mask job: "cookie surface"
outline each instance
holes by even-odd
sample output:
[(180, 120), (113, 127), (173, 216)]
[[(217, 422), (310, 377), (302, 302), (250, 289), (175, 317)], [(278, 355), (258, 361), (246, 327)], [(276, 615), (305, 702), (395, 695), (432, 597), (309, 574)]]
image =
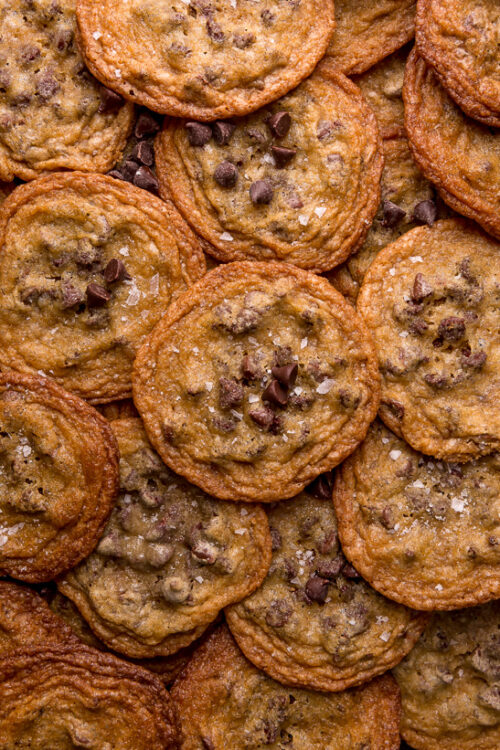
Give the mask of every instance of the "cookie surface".
[(384, 168), (381, 181), (381, 199), (376, 216), (361, 247), (342, 264), (326, 275), (333, 285), (352, 302), (355, 303), (366, 272), (380, 250), (398, 238), (407, 231), (426, 222), (433, 224), (436, 218), (446, 213), (447, 207), (435, 202), (435, 192), (433, 186), (422, 174), (415, 163), (405, 137), (383, 140)]
[(500, 26), (500, 8), (495, 0), (419, 0), (417, 5), (416, 28), (416, 45), (419, 54), (435, 71), (446, 90), (466, 114), (492, 127), (500, 127), (500, 49), (498, 41)]
[(220, 261), (261, 260), (284, 260), (301, 267), (319, 271), (331, 268), (343, 260), (362, 242), (380, 198), (379, 182), (383, 163), (376, 121), (355, 85), (330, 65), (322, 64), (308, 80), (273, 105), (233, 122), (217, 122), (210, 126), (199, 123), (168, 120), (156, 143), (156, 163), (162, 197), (173, 200), (185, 218), (205, 242), (205, 250)]
[(273, 542), (274, 554), (268, 575), (261, 587), (243, 601), (226, 609), (226, 619), (236, 641), (248, 659), (275, 679), (285, 684), (325, 691), (338, 691), (360, 684), (385, 671), (401, 660), (417, 640), (426, 622), (426, 616), (387, 599), (370, 587), (343, 556), (338, 540), (336, 518), (331, 500), (331, 491), (326, 490), (319, 499), (308, 490), (290, 501), (273, 505), (268, 514)]
[(0, 732), (3, 750), (12, 750), (23, 747), (65, 750), (70, 747), (95, 747), (119, 750), (130, 748), (137, 750), (175, 750), (178, 746), (178, 732), (177, 721), (168, 694), (159, 681), (145, 670), (89, 648), (72, 646), (39, 650), (13, 655), (0, 661)]
[(496, 601), (481, 606), (460, 611), (435, 614), (422, 637), (406, 659), (393, 671), (401, 691), (403, 712), (401, 734), (416, 750), (496, 750), (500, 743), (500, 708), (498, 699), (500, 603)]
[(78, 0), (77, 16), (86, 61), (91, 71), (102, 81), (127, 98), (145, 105), (153, 110), (174, 116), (210, 120), (226, 116), (246, 114), (286, 93), (307, 77), (324, 54), (335, 25), (333, 0), (304, 0), (300, 3), (265, 1), (255, 5), (224, 0), (216, 5), (206, 0), (199, 0), (167, 6), (159, 0), (133, 0), (125, 6), (118, 0)]
[(500, 239), (500, 131), (491, 129), (467, 117), (448, 95), (439, 83), (435, 74), (413, 50), (408, 59), (403, 90), (405, 109), (405, 123), (414, 158), (423, 172), (436, 186), (441, 196), (454, 210), (476, 221), (487, 231)]
[(0, 368), (27, 372), (43, 372), (69, 390), (96, 403), (110, 401), (130, 395), (132, 360), (144, 337), (159, 320), (172, 300), (204, 272), (204, 259), (197, 242), (173, 207), (137, 188), (106, 176), (66, 173), (47, 177), (16, 189), (0, 210)]
[(31, 582), (48, 581), (77, 563), (93, 549), (110, 513), (118, 487), (118, 461), (116, 443), (108, 423), (88, 404), (44, 378), (9, 373), (0, 375), (0, 420), (1, 470), (0, 474), (2, 527), (0, 533), (0, 573)]
[(75, 8), (76, 0), (9, 0), (0, 10), (0, 173), (0, 179), (8, 181), (16, 176), (24, 180), (34, 179), (44, 172), (68, 169), (102, 172), (109, 170), (120, 156), (132, 125), (133, 106), (103, 87), (86, 70), (75, 39), (76, 25)]
[(396, 750), (399, 746), (399, 698), (397, 688), (392, 677), (386, 675), (360, 688), (338, 694), (325, 694), (283, 686), (255, 668), (241, 653), (227, 629), (221, 628), (196, 652), (187, 669), (174, 685), (171, 696), (180, 718), (183, 729), (182, 750), (225, 750), (228, 746), (235, 750), (254, 750), (264, 747), (274, 750), (289, 746), (297, 750), (350, 750), (354, 748), (369, 747), (373, 750)]
[(379, 0), (375, 3), (366, 2), (366, 0), (336, 0), (335, 5), (336, 28), (327, 51), (327, 55), (341, 71), (347, 74), (359, 74), (369, 69), (382, 59), (401, 47), (413, 37), (416, 2), (412, 0)]
[(170, 471), (151, 448), (139, 419), (115, 420), (112, 425), (120, 451), (120, 478), (121, 490), (111, 517), (95, 551), (58, 584), (62, 592), (75, 602), (99, 638), (116, 651), (135, 657), (168, 655), (189, 644), (199, 636), (224, 606), (245, 597), (261, 583), (270, 565), (271, 543), (265, 512), (258, 506), (250, 508), (215, 500)]
[(500, 598), (500, 526), (492, 511), (500, 494), (500, 456), (496, 454), (462, 464), (436, 461), (416, 452), (378, 421), (371, 426), (364, 443), (338, 469), (335, 480), (334, 501), (343, 551), (349, 560), (371, 585), (386, 596), (415, 609), (456, 609)]
[(292, 496), (324, 470), (329, 470), (351, 452), (363, 438), (377, 408), (379, 384), (372, 343), (360, 318), (326, 280), (287, 264), (247, 262), (217, 267), (174, 304), (141, 349), (134, 364), (134, 399), (151, 441), (167, 465), (211, 494), (224, 499), (266, 502)]
[(357, 308), (374, 336), (382, 377), (381, 417), (392, 430), (402, 437), (415, 449), (438, 458), (464, 461), (499, 450), (500, 444), (500, 411), (498, 397), (500, 382), (499, 313), (498, 300), (500, 280), (499, 244), (472, 224), (460, 219), (438, 221), (433, 227), (419, 227), (408, 232), (381, 252), (369, 268), (358, 298)]

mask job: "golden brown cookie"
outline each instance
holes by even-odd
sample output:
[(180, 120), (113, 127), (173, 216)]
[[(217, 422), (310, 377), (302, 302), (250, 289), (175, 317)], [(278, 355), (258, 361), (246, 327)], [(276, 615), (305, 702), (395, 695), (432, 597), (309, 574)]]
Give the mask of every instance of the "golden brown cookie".
[(211, 494), (224, 499), (265, 502), (293, 496), (321, 472), (333, 468), (357, 447), (374, 417), (379, 398), (379, 378), (372, 342), (361, 319), (325, 279), (287, 264), (247, 262), (218, 266), (173, 304), (140, 351), (134, 365), (134, 399), (151, 441), (167, 465)]
[(379, 182), (383, 164), (376, 120), (356, 86), (332, 66), (323, 64), (295, 90), (272, 105), (244, 118), (230, 122), (218, 121), (211, 125), (168, 119), (156, 143), (156, 163), (161, 196), (172, 200), (204, 242), (204, 249), (219, 261), (260, 260), (283, 260), (311, 270), (324, 271), (337, 265), (362, 242), (376, 210), (380, 196)]
[(339, 0), (335, 0), (335, 8), (336, 28), (327, 51), (327, 55), (341, 71), (349, 75), (362, 73), (401, 47), (413, 37), (416, 0)]
[(171, 696), (180, 718), (182, 727), (182, 750), (256, 750), (264, 747), (273, 750), (289, 747), (298, 750), (351, 750), (364, 747), (373, 750), (399, 750), (399, 729), (400, 705), (397, 687), (391, 675), (385, 675), (362, 687), (341, 693), (327, 694), (286, 687), (274, 681), (247, 661), (236, 645), (227, 628), (221, 626), (195, 653), (188, 667), (174, 685)]
[(500, 239), (500, 131), (491, 129), (467, 117), (448, 95), (439, 83), (435, 73), (413, 50), (408, 59), (403, 90), (405, 109), (405, 124), (415, 160), (427, 178), (435, 184), (441, 196), (454, 210), (476, 221), (487, 231)]
[(438, 221), (434, 226), (413, 229), (379, 253), (366, 274), (356, 306), (374, 336), (382, 377), (382, 397), (380, 413), (385, 423), (415, 449), (435, 457), (455, 461), (464, 461), (500, 450), (500, 332), (499, 305), (500, 283), (499, 244), (472, 224), (461, 219)]
[(8, 181), (17, 176), (24, 180), (34, 179), (44, 172), (68, 169), (77, 169), (93, 172), (106, 172), (119, 159), (133, 121), (133, 106), (95, 80), (86, 70), (75, 39), (76, 25), (75, 8), (76, 0), (8, 0), (0, 9), (0, 179)]
[(500, 663), (499, 652), (500, 602), (496, 601), (482, 606), (454, 612), (435, 614), (418, 643), (406, 658), (394, 671), (401, 693), (403, 713), (401, 728), (402, 736), (417, 750), (497, 750), (500, 746), (500, 710), (499, 693)]
[(243, 0), (222, 0), (217, 4), (204, 0), (192, 0), (167, 6), (160, 0), (133, 0), (125, 5), (119, 0), (77, 0), (77, 15), (83, 49), (87, 64), (94, 75), (126, 98), (143, 104), (155, 111), (175, 116), (208, 120), (251, 112), (288, 92), (310, 74), (325, 52), (335, 25), (333, 0), (304, 0), (300, 3), (269, 0), (250, 5)]
[(0, 734), (3, 750), (15, 750), (22, 747), (35, 749), (66, 750), (70, 748), (100, 748), (108, 750), (175, 750), (178, 746), (178, 723), (169, 697), (159, 680), (145, 670), (80, 644), (77, 648), (73, 646), (47, 648), (15, 654), (0, 661)]
[(325, 691), (340, 691), (367, 681), (398, 663), (418, 640), (428, 617), (389, 600), (370, 587), (342, 554), (337, 535), (337, 522), (331, 498), (331, 487), (323, 476), (320, 482), (294, 499), (271, 506), (268, 513), (274, 552), (269, 573), (261, 587), (241, 602), (226, 609), (226, 619), (234, 637), (248, 659), (275, 679), (285, 684)]
[(440, 201), (436, 201), (433, 186), (420, 172), (409, 149), (408, 141), (404, 138), (383, 140), (384, 167), (381, 183), (381, 201), (376, 215), (362, 246), (342, 264), (326, 275), (332, 284), (354, 304), (365, 275), (370, 265), (381, 249), (395, 240), (408, 230), (422, 224), (432, 226), (436, 219), (445, 217), (451, 211)]
[(425, 610), (461, 608), (500, 598), (500, 522), (494, 509), (500, 495), (500, 453), (460, 464), (437, 461), (418, 453), (379, 422), (375, 422), (358, 450), (343, 463), (337, 472), (333, 497), (343, 551), (347, 558), (371, 585), (386, 596), (415, 609)]
[(107, 526), (95, 552), (58, 582), (60, 590), (75, 603), (98, 637), (114, 650), (136, 658), (171, 654), (194, 641), (217, 616), (222, 608), (247, 596), (261, 583), (267, 572), (271, 556), (271, 543), (266, 515), (260, 507), (243, 506), (216, 500), (171, 472), (152, 449), (138, 419), (112, 421), (120, 452), (120, 493)]
[(51, 381), (40, 377), (7, 373), (0, 376), (0, 573), (31, 582), (46, 581), (67, 570), (89, 554), (94, 547), (110, 513), (118, 487), (118, 460), (116, 442), (108, 423), (89, 405)]
[(493, 127), (500, 127), (500, 47), (499, 43), (500, 7), (497, 0), (420, 0), (417, 4), (416, 29), (416, 46), (419, 54), (434, 70), (449, 94), (467, 115)]
[(164, 313), (172, 300), (203, 274), (205, 268), (203, 255), (196, 240), (174, 208), (142, 190), (106, 176), (77, 173), (60, 173), (17, 188), (0, 210), (0, 368), (46, 374), (71, 391), (96, 403), (127, 397), (131, 392), (131, 369), (136, 350)]

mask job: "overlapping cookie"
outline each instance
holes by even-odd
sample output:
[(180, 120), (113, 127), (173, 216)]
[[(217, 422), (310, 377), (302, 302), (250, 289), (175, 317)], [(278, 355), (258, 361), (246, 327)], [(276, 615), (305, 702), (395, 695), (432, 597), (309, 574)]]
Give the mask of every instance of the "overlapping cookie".
[(151, 449), (139, 419), (112, 421), (120, 452), (120, 474), (121, 492), (104, 533), (96, 549), (88, 558), (59, 581), (60, 590), (76, 603), (98, 637), (114, 650), (136, 658), (171, 654), (195, 640), (216, 617), (223, 607), (248, 595), (261, 583), (270, 565), (271, 543), (265, 512), (258, 506), (250, 508), (215, 500), (171, 472)]
[(500, 127), (500, 48), (498, 40), (498, 31), (500, 27), (500, 8), (496, 0), (420, 0), (417, 4), (416, 29), (416, 45), (419, 55), (433, 68), (442, 84), (450, 95), (466, 114), (490, 126)]
[(161, 195), (173, 201), (193, 228), (205, 240), (204, 249), (220, 261), (257, 260), (284, 260), (300, 267), (318, 271), (328, 270), (341, 262), (363, 241), (379, 201), (382, 164), (376, 120), (355, 85), (330, 65), (323, 64), (298, 88), (272, 105), (245, 118), (233, 121), (218, 121), (211, 125), (190, 121), (168, 120), (156, 144), (156, 163)]
[(399, 696), (393, 677), (385, 675), (357, 689), (335, 694), (326, 694), (282, 686), (258, 670), (244, 658), (227, 629), (221, 627), (195, 653), (186, 670), (173, 686), (171, 696), (182, 723), (182, 750), (224, 750), (229, 747), (234, 750), (265, 747), (271, 750), (288, 747), (298, 750), (349, 750), (369, 747), (373, 750), (396, 750), (399, 746)]
[(435, 184), (441, 196), (454, 210), (476, 221), (487, 231), (500, 239), (500, 131), (492, 129), (467, 117), (453, 101), (439, 82), (435, 73), (413, 50), (409, 57), (406, 68), (403, 95), (405, 107), (405, 123), (413, 154), (418, 165), (429, 180)]
[(370, 587), (343, 555), (338, 540), (336, 518), (331, 500), (331, 488), (323, 483), (287, 502), (279, 503), (270, 508), (268, 515), (273, 541), (273, 558), (268, 575), (261, 587), (243, 601), (228, 608), (226, 618), (232, 633), (247, 658), (274, 678), (285, 684), (325, 691), (338, 691), (363, 683), (398, 663), (416, 642), (426, 622), (426, 616), (387, 599)]
[(300, 3), (265, 0), (256, 4), (233, 0), (223, 0), (218, 3), (202, 0), (166, 5), (160, 0), (133, 0), (125, 5), (119, 0), (77, 0), (77, 15), (83, 50), (89, 68), (101, 81), (127, 98), (169, 115), (207, 120), (250, 112), (286, 93), (308, 76), (324, 54), (335, 25), (333, 0), (304, 0)]
[(43, 372), (67, 388), (94, 403), (106, 402), (131, 395), (131, 365), (137, 348), (165, 312), (170, 302), (205, 271), (203, 255), (196, 240), (173, 207), (137, 188), (106, 176), (77, 173), (60, 173), (17, 188), (3, 205), (0, 214), (0, 368), (27, 372)]
[(347, 558), (371, 585), (386, 596), (416, 609), (454, 609), (481, 603), (500, 597), (500, 524), (496, 511), (500, 489), (500, 455), (496, 454), (460, 464), (438, 461), (416, 452), (379, 422), (374, 422), (365, 440), (355, 453), (344, 462), (336, 474), (334, 500), (342, 549)]
[(174, 303), (142, 347), (134, 364), (134, 399), (154, 448), (170, 467), (211, 494), (224, 499), (267, 502), (293, 496), (321, 472), (332, 468), (356, 448), (374, 417), (379, 399), (379, 379), (373, 346), (361, 319), (325, 279), (287, 264), (247, 262), (217, 267)]
[(9, 0), (0, 10), (0, 179), (8, 181), (16, 176), (29, 181), (45, 172), (66, 169), (78, 169), (91, 172), (106, 172), (120, 157), (133, 121), (133, 106), (127, 103), (118, 95), (99, 84), (86, 69), (75, 39), (76, 25), (75, 10), (76, 0)]
[(8, 373), (0, 375), (0, 572), (25, 581), (36, 582), (49, 580), (76, 564), (93, 549), (110, 513), (118, 487), (118, 461), (116, 443), (108, 423), (89, 405), (52, 382), (40, 377)]
[(381, 416), (388, 426), (417, 450), (435, 457), (455, 461), (464, 461), (498, 451), (500, 446), (500, 413), (498, 390), (500, 386), (499, 307), (500, 269), (499, 258), (500, 244), (463, 219), (437, 221), (433, 227), (420, 227), (412, 230), (381, 251), (367, 272), (358, 299), (358, 310), (374, 336), (382, 378)]
[(435, 614), (418, 643), (406, 658), (394, 671), (401, 693), (403, 712), (400, 732), (415, 750), (497, 750), (500, 744), (500, 714), (499, 691), (500, 663), (499, 654), (500, 602), (496, 601), (481, 606), (453, 612)]
[(366, 0), (335, 0), (335, 8), (336, 28), (327, 51), (327, 55), (341, 71), (349, 75), (362, 73), (401, 47), (413, 37), (416, 0), (379, 0), (375, 2), (366, 2)]

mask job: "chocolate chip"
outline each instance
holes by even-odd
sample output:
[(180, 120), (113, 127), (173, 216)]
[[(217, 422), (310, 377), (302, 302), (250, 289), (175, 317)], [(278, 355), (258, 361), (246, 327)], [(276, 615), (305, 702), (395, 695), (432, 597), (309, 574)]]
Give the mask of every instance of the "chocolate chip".
[(119, 94), (106, 87), (102, 87), (100, 91), (100, 97), (101, 101), (97, 112), (103, 114), (108, 113), (115, 112), (123, 106), (124, 100)]
[(219, 402), (222, 409), (232, 408), (240, 405), (244, 396), (244, 391), (243, 386), (234, 380), (223, 377), (219, 378)]
[(287, 389), (290, 389), (294, 384), (296, 380), (298, 372), (298, 364), (289, 364), (281, 367), (273, 366), (271, 371), (273, 376)]
[(264, 9), (261, 13), (261, 17), (262, 21), (265, 26), (271, 26), (275, 19), (275, 15), (268, 9)]
[(139, 116), (135, 125), (134, 133), (136, 138), (141, 139), (147, 136), (154, 135), (160, 130), (160, 126), (156, 119), (149, 113), (142, 112)]
[(118, 171), (121, 173), (122, 179), (127, 181), (132, 182), (137, 171), (139, 167), (139, 165), (135, 160), (131, 159), (127, 159)]
[(214, 139), (218, 146), (224, 146), (228, 144), (233, 134), (236, 127), (233, 123), (224, 121), (215, 121), (212, 126)]
[(396, 204), (388, 200), (383, 200), (383, 215), (382, 226), (390, 228), (394, 227), (403, 219), (406, 214), (407, 213)]
[(424, 376), (424, 381), (429, 385), (434, 388), (439, 389), (448, 386), (448, 379), (445, 375), (437, 373), (430, 373), (425, 375)]
[(338, 575), (339, 575), (342, 568), (345, 563), (345, 561), (342, 555), (332, 560), (324, 561), (319, 562), (316, 568), (318, 574), (323, 578), (331, 580), (335, 580)]
[(285, 111), (279, 111), (270, 117), (266, 123), (274, 136), (281, 139), (286, 136), (291, 126), (291, 117), (289, 113)]
[(270, 605), (266, 613), (265, 620), (269, 627), (283, 627), (287, 622), (292, 614), (292, 610), (289, 604), (283, 599), (281, 600), (273, 600)]
[(333, 480), (331, 472), (328, 472), (317, 477), (307, 488), (308, 492), (318, 499), (331, 500), (332, 496)]
[(70, 29), (59, 29), (56, 33), (54, 37), (54, 43), (56, 47), (59, 52), (65, 52), (70, 46), (73, 40), (73, 31)]
[(246, 129), (247, 136), (253, 141), (259, 143), (263, 143), (266, 141), (266, 137), (264, 133), (260, 129), (253, 127)]
[(486, 353), (482, 351), (479, 351), (474, 353), (468, 354), (463, 354), (461, 358), (461, 364), (463, 367), (475, 370), (478, 370), (482, 368), (486, 361), (487, 357)]
[(390, 399), (381, 401), (381, 405), (387, 407), (394, 417), (399, 420), (403, 419), (405, 411), (404, 405), (397, 401), (392, 399)]
[(278, 406), (285, 407), (288, 401), (288, 397), (285, 390), (277, 380), (272, 380), (270, 384), (266, 387), (262, 395), (262, 400), (274, 404)]
[(455, 316), (451, 316), (444, 319), (439, 323), (438, 330), (438, 335), (448, 341), (458, 341), (464, 334), (466, 329), (465, 320)]
[(328, 593), (329, 580), (313, 574), (308, 580), (305, 587), (305, 593), (309, 599), (318, 603), (321, 604), (325, 603)]
[(272, 410), (268, 408), (263, 408), (249, 411), (249, 415), (252, 420), (259, 426), (267, 429), (271, 427), (273, 423), (275, 416)]
[(212, 134), (212, 130), (210, 126), (197, 122), (187, 122), (185, 126), (187, 133), (189, 142), (191, 146), (200, 147), (206, 145), (211, 140)]
[(38, 80), (36, 86), (36, 90), (41, 99), (46, 101), (55, 95), (60, 88), (59, 84), (52, 72), (47, 70), (43, 74)]
[(84, 296), (82, 292), (70, 282), (64, 282), (62, 286), (62, 309), (68, 309), (80, 304), (84, 301)]
[(277, 366), (279, 367), (290, 364), (292, 363), (292, 359), (293, 353), (291, 348), (287, 346), (278, 346), (276, 350), (274, 350), (273, 355), (273, 366)]
[(130, 275), (127, 273), (126, 268), (122, 260), (112, 258), (107, 264), (103, 274), (104, 278), (107, 283), (112, 283), (126, 279), (131, 279)]
[(230, 161), (222, 161), (216, 168), (214, 172), (214, 178), (217, 183), (223, 187), (228, 188), (234, 187), (237, 181), (238, 175), (237, 168)]
[(28, 63), (33, 61), (40, 56), (40, 48), (34, 45), (28, 44), (23, 47), (21, 53), (20, 58), (23, 63)]
[(433, 291), (433, 287), (428, 283), (422, 273), (417, 273), (415, 277), (411, 295), (413, 301), (417, 302), (421, 302), (427, 297), (431, 295)]
[(327, 139), (330, 135), (341, 127), (341, 123), (338, 121), (322, 121), (318, 123), (316, 132), (318, 140), (323, 140)]
[(145, 141), (140, 141), (134, 148), (131, 155), (134, 159), (144, 165), (149, 167), (153, 166), (154, 160), (154, 149), (152, 143)]
[(158, 181), (156, 177), (149, 167), (145, 166), (140, 166), (135, 173), (133, 180), (133, 184), (140, 188), (153, 192), (157, 192), (159, 187)]
[(343, 566), (342, 570), (342, 574), (347, 578), (352, 579), (358, 579), (361, 577), (354, 567), (350, 563), (346, 562)]
[(221, 432), (228, 433), (232, 432), (236, 426), (236, 420), (220, 417), (216, 417), (213, 419), (213, 423), (216, 429), (220, 430)]
[(382, 511), (380, 518), (380, 522), (383, 527), (387, 529), (394, 529), (394, 519), (392, 510), (390, 506), (385, 506)]
[(414, 207), (413, 216), (414, 221), (432, 226), (437, 218), (437, 206), (433, 200), (425, 200), (420, 202)]
[(296, 150), (278, 146), (273, 145), (271, 149), (277, 168), (282, 168), (286, 166), (295, 156), (297, 152)]
[(95, 308), (104, 306), (111, 298), (111, 293), (109, 292), (103, 287), (95, 283), (92, 283), (87, 286), (86, 292), (87, 300), (87, 304), (89, 308)]
[(273, 189), (269, 181), (265, 180), (258, 180), (250, 186), (250, 198), (254, 204), (269, 204), (273, 197)]
[(209, 37), (215, 42), (220, 43), (224, 41), (225, 36), (220, 25), (211, 18), (209, 17), (206, 22), (206, 26)]
[(236, 32), (233, 36), (233, 45), (240, 49), (245, 49), (249, 46), (255, 42), (255, 35), (251, 33), (245, 33), (241, 34)]
[(262, 372), (257, 364), (254, 360), (250, 355), (244, 355), (241, 366), (241, 371), (244, 378), (249, 381), (257, 379), (262, 376)]
[(270, 527), (270, 534), (272, 542), (272, 551), (277, 551), (281, 548), (282, 544), (282, 538), (280, 532), (275, 527)]

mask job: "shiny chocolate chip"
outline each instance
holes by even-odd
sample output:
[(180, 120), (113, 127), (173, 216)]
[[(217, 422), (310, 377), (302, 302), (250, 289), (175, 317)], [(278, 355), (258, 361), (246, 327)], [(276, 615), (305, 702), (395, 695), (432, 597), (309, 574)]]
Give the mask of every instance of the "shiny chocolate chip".
[(382, 226), (390, 228), (395, 227), (404, 217), (407, 213), (396, 204), (388, 200), (383, 200), (383, 215)]
[(415, 277), (411, 296), (413, 301), (420, 302), (432, 294), (433, 290), (432, 286), (428, 283), (422, 273), (417, 273)]
[(197, 122), (187, 122), (185, 126), (187, 133), (190, 145), (197, 147), (201, 147), (207, 144), (211, 140), (212, 134), (212, 130), (210, 126)]
[(238, 178), (238, 172), (234, 164), (228, 161), (222, 161), (216, 168), (214, 172), (214, 179), (219, 185), (226, 188), (230, 188), (235, 186)]
[(286, 391), (278, 380), (272, 380), (270, 384), (265, 389), (262, 395), (262, 400), (277, 406), (286, 407), (288, 400), (288, 396)]
[(267, 122), (269, 128), (274, 136), (278, 138), (282, 138), (285, 137), (289, 130), (291, 125), (291, 117), (289, 113), (285, 111), (279, 111), (271, 116)]
[(433, 200), (425, 200), (420, 202), (414, 207), (413, 216), (414, 221), (431, 226), (433, 225), (437, 218), (437, 206)]
[(135, 137), (139, 139), (156, 134), (160, 130), (160, 126), (156, 119), (149, 113), (141, 113), (138, 118), (135, 126), (134, 133)]
[(328, 593), (329, 580), (313, 574), (308, 580), (305, 587), (305, 592), (308, 598), (311, 600), (321, 604), (325, 603)]
[(158, 181), (156, 177), (149, 167), (145, 166), (140, 166), (135, 173), (133, 180), (133, 184), (142, 189), (152, 192), (157, 192), (159, 187)]
[(273, 189), (268, 180), (259, 180), (250, 185), (250, 198), (254, 204), (269, 204), (273, 197)]
[(214, 139), (218, 146), (224, 146), (228, 144), (233, 134), (236, 127), (233, 123), (222, 121), (215, 121), (212, 126)]
[(104, 278), (107, 283), (112, 283), (126, 279), (131, 279), (130, 275), (127, 273), (126, 268), (122, 260), (112, 258), (107, 264), (103, 274)]
[(90, 283), (86, 289), (87, 304), (89, 308), (95, 308), (104, 306), (111, 298), (111, 293), (103, 287), (95, 283)]
[(271, 149), (275, 162), (275, 163), (278, 168), (283, 168), (294, 158), (296, 154), (296, 150), (278, 146), (273, 145)]
[(152, 143), (145, 141), (140, 141), (134, 148), (131, 155), (133, 159), (146, 166), (151, 167), (154, 162), (154, 151)]
[(272, 367), (271, 371), (273, 376), (287, 389), (291, 388), (294, 384), (296, 380), (298, 372), (298, 364), (288, 364), (282, 367), (276, 366)]
[(124, 99), (117, 93), (106, 87), (101, 87), (100, 96), (101, 101), (98, 110), (99, 113), (104, 114), (118, 111), (124, 104)]

